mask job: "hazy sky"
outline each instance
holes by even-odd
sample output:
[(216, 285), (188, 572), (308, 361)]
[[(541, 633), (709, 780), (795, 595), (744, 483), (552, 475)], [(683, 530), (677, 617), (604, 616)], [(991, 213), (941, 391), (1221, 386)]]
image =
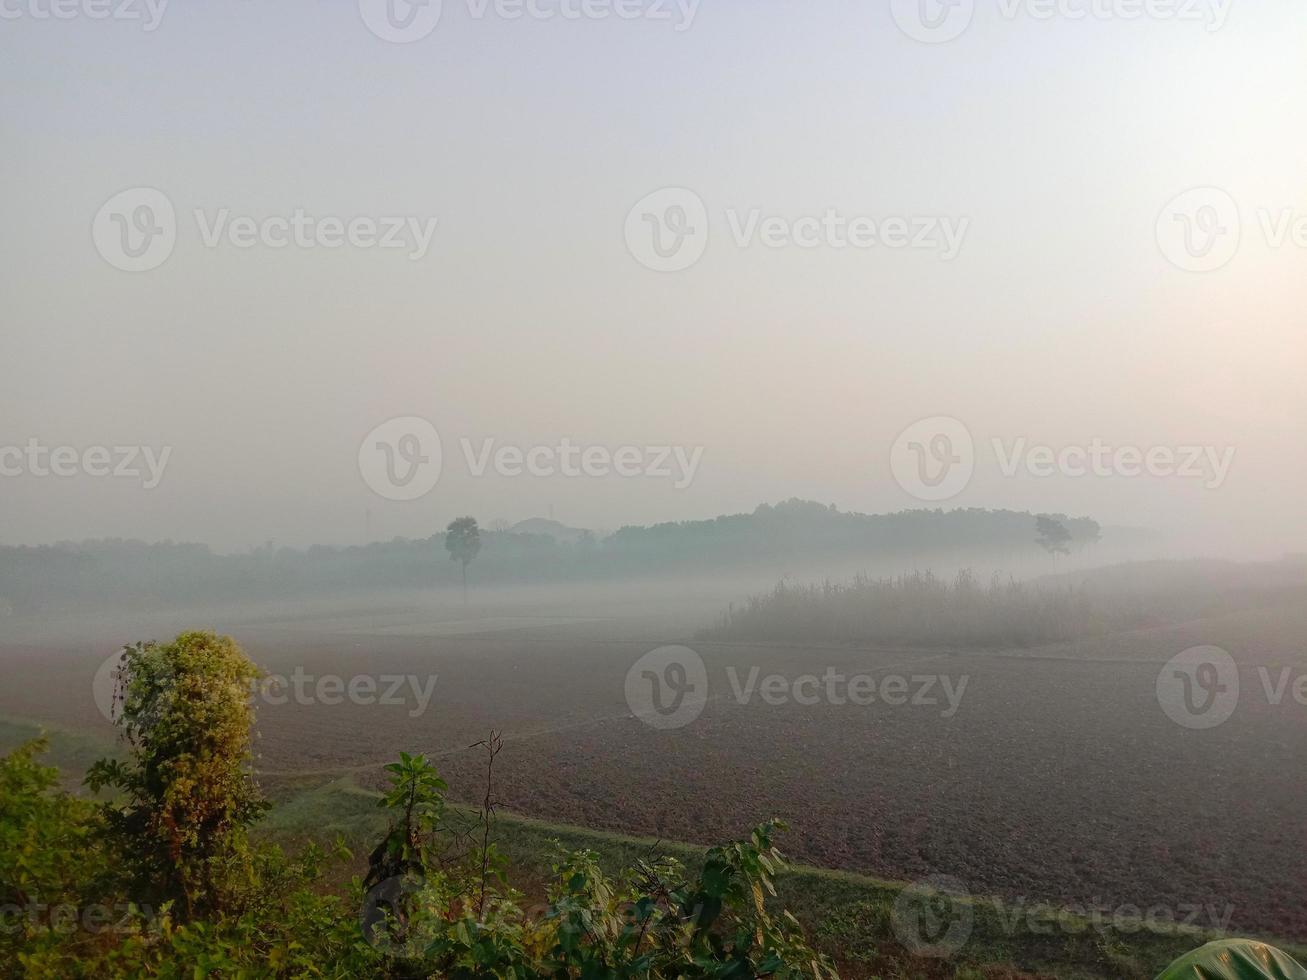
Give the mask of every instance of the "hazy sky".
[[(227, 550), (259, 543), (359, 542), (370, 536), (427, 535), (458, 514), (514, 520), (545, 514), (593, 528), (713, 515), (796, 495), (869, 512), (920, 506), (1005, 506), (1216, 534), (1262, 548), (1301, 547), (1307, 352), (1307, 7), (1299, 0), (1155, 0), (1103, 0), (1032, 1), (868, 2), (707, 0), (694, 9), (656, 0), (620, 0), (630, 18), (593, 16), (616, 1), (544, 0), (519, 20), (504, 3), (448, 0), (425, 38), (392, 44), (373, 32), (384, 3), (172, 3), (156, 24), (92, 16), (105, 0), (67, 0), (70, 19), (45, 18), (52, 0), (0, 0), (3, 327), (0, 331), (0, 543), (115, 536), (201, 540)], [(896, 438), (914, 422), (942, 416), (961, 421), (976, 446), (972, 476), (939, 504), (913, 495), (891, 465)], [(391, 418), (427, 418), (444, 447), (439, 483), (412, 502), (371, 490), (364, 437)], [(1111, 474), (1032, 473), (1029, 448), (1090, 449), (1166, 450), (1205, 449), (1229, 468), (1206, 476)], [(628, 477), (471, 471), (485, 447), (559, 447), (561, 440), (592, 449), (591, 473), (626, 446)], [(370, 247), (365, 223), (340, 247), (297, 245), (276, 220), (239, 248), (246, 228), (299, 211), (315, 219), (403, 219), (402, 248)], [(155, 269), (123, 272), (103, 252), (163, 227), (160, 211), (101, 209), (132, 188), (155, 188), (175, 209), (175, 247)], [(96, 445), (130, 469), (118, 447), (170, 448), (160, 479), (102, 476)], [(74, 476), (38, 475), (25, 446), (75, 448)], [(898, 450), (930, 460), (966, 457), (955, 434), (941, 445), (927, 427)], [(662, 445), (698, 459), (690, 482), (658, 474)], [(678, 272), (654, 270), (653, 231), (688, 264)], [(390, 427), (401, 470), (418, 445)], [(396, 24), (433, 13), (395, 1)], [(628, 215), (645, 196), (667, 187), (683, 190)], [(877, 242), (847, 245), (851, 223)], [(920, 247), (899, 247), (895, 217)]]

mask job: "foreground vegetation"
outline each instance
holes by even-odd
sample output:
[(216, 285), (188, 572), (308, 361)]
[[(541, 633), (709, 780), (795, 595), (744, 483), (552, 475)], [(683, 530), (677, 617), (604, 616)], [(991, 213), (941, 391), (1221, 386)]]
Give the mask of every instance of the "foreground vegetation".
[[(1124, 977), (1153, 977), (1173, 960), (1211, 937), (1203, 931), (1158, 923), (1136, 928), (1127, 922), (1097, 921), (1045, 905), (1034, 905), (1018, 916), (1013, 906), (980, 897), (964, 899), (973, 926), (965, 943), (948, 958), (924, 958), (904, 946), (894, 924), (895, 907), (904, 903), (906, 883), (839, 871), (791, 865), (776, 875), (777, 900), (805, 927), (814, 947), (834, 960), (842, 977), (896, 980), (1055, 977), (1059, 980), (1115, 980)], [(528, 907), (542, 908), (557, 849), (590, 851), (607, 873), (616, 874), (653, 852), (665, 853), (697, 871), (704, 854), (695, 846), (561, 825), (501, 812), (494, 827), (497, 846), (527, 897)], [(347, 777), (325, 783), (282, 786), (274, 795), (275, 806), (262, 828), (271, 838), (288, 845), (300, 845), (325, 833), (340, 835), (351, 848), (375, 836), (385, 819), (375, 806), (376, 794), (362, 789)], [(450, 822), (474, 822), (476, 811), (450, 806)], [(1307, 949), (1279, 943), (1302, 959)]]
[[(253, 669), (229, 640), (190, 633), (167, 645), (128, 650), (119, 702), (126, 749), (117, 758), (91, 767), (91, 779), (112, 794), (100, 805), (58, 790), (55, 771), (36, 762), (44, 743), (31, 742), (0, 761), (0, 976), (423, 976), (490, 977), (835, 976), (897, 978), (1148, 977), (1207, 937), (1191, 930), (1096, 923), (1043, 906), (1015, 915), (1000, 903), (963, 898), (972, 924), (966, 942), (947, 959), (920, 958), (904, 947), (895, 919), (905, 886), (851, 874), (783, 867), (775, 848), (776, 824), (765, 825), (744, 841), (710, 851), (547, 824), (497, 813), (491, 788), (479, 808), (447, 804), (439, 777), (421, 757), (404, 757), (388, 768), (388, 792), (368, 793), (347, 780), (283, 782), (262, 793), (250, 778), (248, 681)], [(56, 733), (53, 750), (75, 768), (90, 759), (90, 745)], [(493, 737), (483, 744), (489, 776), (499, 747)], [(12, 725), (0, 735), (11, 744), (20, 731)]]
[[(617, 875), (605, 874), (592, 851), (558, 851), (544, 910), (529, 914), (505, 874), (505, 861), (490, 837), (495, 808), (489, 791), (471, 833), (446, 819), (444, 784), (424, 757), (404, 755), (388, 767), (390, 787), (377, 803), (387, 816), (387, 827), (344, 897), (321, 886), (330, 856), (312, 842), (294, 856), (249, 834), (268, 808), (252, 778), (249, 686), (258, 672), (229, 638), (191, 632), (166, 645), (139, 645), (124, 652), (117, 701), (128, 754), (92, 765), (86, 783), (94, 790), (111, 790), (110, 801), (98, 805), (55, 789), (56, 771), (36, 762), (44, 742), (30, 742), (0, 761), (0, 905), (6, 909), (5, 929), (0, 930), (0, 964), (13, 975), (36, 977), (373, 976), (483, 978), (834, 977), (834, 968), (807, 944), (794, 918), (774, 908), (775, 877), (784, 864), (772, 841), (780, 825), (761, 825), (745, 840), (709, 850), (693, 874), (675, 857), (652, 853)], [(493, 737), (485, 745), (490, 768), (502, 744)], [(338, 843), (335, 855), (348, 861), (348, 849)]]

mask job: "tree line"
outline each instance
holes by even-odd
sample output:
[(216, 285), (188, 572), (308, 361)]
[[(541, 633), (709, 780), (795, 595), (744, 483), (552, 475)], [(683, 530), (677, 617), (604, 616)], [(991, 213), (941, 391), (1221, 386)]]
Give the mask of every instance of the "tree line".
[[(1002, 510), (922, 510), (883, 515), (848, 513), (814, 502), (792, 500), (774, 506), (764, 504), (752, 512), (707, 520), (625, 527), (606, 537), (584, 532), (562, 542), (551, 535), (478, 528), (475, 563), (444, 561), (449, 530), (423, 539), (398, 539), (355, 546), (313, 546), (305, 549), (277, 548), (271, 544), (238, 554), (219, 554), (200, 544), (108, 540), (35, 547), (0, 547), (0, 614), (42, 611), (60, 603), (86, 608), (88, 604), (138, 600), (165, 602), (295, 598), (387, 589), (460, 588), (465, 572), (474, 586), (611, 580), (649, 575), (704, 573), (736, 567), (781, 567), (809, 559), (927, 558), (935, 556), (1038, 555), (1046, 539), (1036, 539), (1034, 514)], [(1057, 549), (1082, 547), (1097, 540), (1101, 529), (1092, 519), (1045, 515), (1056, 523)]]

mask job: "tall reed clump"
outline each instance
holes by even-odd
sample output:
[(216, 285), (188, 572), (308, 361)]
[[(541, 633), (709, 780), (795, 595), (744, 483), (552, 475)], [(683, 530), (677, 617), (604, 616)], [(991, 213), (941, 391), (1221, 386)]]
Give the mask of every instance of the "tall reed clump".
[(985, 586), (965, 569), (950, 582), (928, 571), (878, 579), (859, 574), (850, 582), (803, 585), (781, 582), (769, 593), (751, 596), (742, 607), (730, 609), (715, 628), (705, 631), (705, 638), (729, 639), (852, 642), (930, 646), (1025, 647), (1099, 634), (1119, 625), (1121, 617), (1095, 603), (1083, 588), (1041, 588), (996, 576)]

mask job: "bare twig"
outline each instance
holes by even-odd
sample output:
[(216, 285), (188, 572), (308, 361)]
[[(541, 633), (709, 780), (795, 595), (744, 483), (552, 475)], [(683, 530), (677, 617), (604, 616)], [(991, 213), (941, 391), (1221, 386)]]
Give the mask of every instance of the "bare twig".
[(502, 750), (504, 741), (501, 733), (492, 730), (488, 739), (476, 743), (469, 748), (483, 747), (487, 753), (486, 783), (483, 803), (480, 813), (482, 828), (482, 837), (480, 853), (480, 886), (477, 910), (478, 919), (483, 918), (489, 877), (489, 845), (492, 820), (498, 804), (493, 795), (493, 768), (496, 757)]

